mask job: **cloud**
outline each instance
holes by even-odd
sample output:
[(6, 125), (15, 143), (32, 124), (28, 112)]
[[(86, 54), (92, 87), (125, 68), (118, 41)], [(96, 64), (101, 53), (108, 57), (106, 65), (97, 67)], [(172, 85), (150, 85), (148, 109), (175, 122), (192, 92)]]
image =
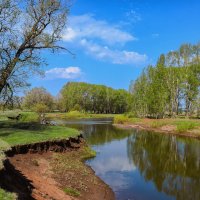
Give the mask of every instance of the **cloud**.
[(118, 28), (117, 26), (110, 24), (107, 22), (103, 20), (96, 20), (92, 15), (86, 14), (85, 15), (75, 16), (71, 16), (69, 19), (69, 26), (66, 30), (63, 36), (64, 41), (68, 41), (68, 42), (77, 40), (78, 39), (84, 39), (82, 38), (91, 39), (97, 39), (102, 41), (110, 45), (119, 43), (120, 44), (124, 44), (124, 43), (136, 40), (134, 36), (127, 32)]
[(80, 77), (82, 73), (80, 68), (78, 67), (74, 67), (70, 66), (72, 67), (62, 68), (54, 68), (46, 71), (45, 73), (45, 77), (48, 79), (75, 79)]
[(135, 64), (140, 65), (145, 63), (147, 59), (147, 57), (145, 54), (143, 55), (133, 51), (129, 51), (123, 50), (121, 51), (117, 50), (113, 50), (106, 46), (102, 46), (88, 41), (86, 39), (82, 39), (80, 42), (80, 45), (86, 49), (87, 53), (100, 60), (107, 61), (108, 61), (114, 64)]
[[(135, 41), (137, 38), (123, 29), (118, 26), (111, 24), (104, 20), (99, 20), (95, 19), (93, 15), (85, 14), (86, 15), (73, 16), (69, 18), (69, 25), (68, 27), (63, 35), (63, 41), (75, 45), (76, 48), (80, 48), (87, 54), (101, 61), (104, 61), (116, 64), (140, 65), (146, 63), (147, 57), (145, 54), (141, 54), (134, 51), (131, 51), (124, 48), (125, 44)], [(126, 14), (128, 18), (132, 17), (136, 20), (140, 20), (140, 16), (133, 10)]]

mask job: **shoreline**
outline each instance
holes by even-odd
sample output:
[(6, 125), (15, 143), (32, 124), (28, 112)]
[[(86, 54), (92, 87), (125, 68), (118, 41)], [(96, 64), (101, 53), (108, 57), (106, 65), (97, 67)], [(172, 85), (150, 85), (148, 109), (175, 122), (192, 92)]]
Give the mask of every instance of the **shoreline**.
[[(179, 132), (174, 131), (176, 130), (170, 129), (170, 125), (168, 126), (163, 126), (166, 127), (162, 129), (162, 127), (158, 128), (156, 128), (148, 127), (142, 124), (114, 124), (112, 125), (116, 127), (116, 128), (125, 129), (133, 129), (142, 130), (151, 131), (157, 133), (169, 135), (176, 135), (176, 136), (192, 138), (200, 140), (200, 134), (193, 133), (189, 132), (183, 132), (181, 133)], [(169, 127), (169, 129), (166, 128)]]
[[(0, 179), (1, 177), (0, 187), (8, 192), (16, 193), (19, 199), (24, 200), (28, 199), (47, 200), (53, 199), (58, 200), (75, 200), (79, 199), (84, 200), (90, 199), (97, 200), (101, 199), (104, 200), (115, 200), (114, 193), (110, 187), (99, 178), (91, 167), (85, 164), (84, 160), (94, 156), (81, 135), (76, 138), (70, 138), (66, 140), (58, 140), (49, 142), (45, 142), (26, 145), (20, 145), (12, 147), (12, 149), (6, 152), (7, 158), (4, 162), (4, 168), (0, 172)], [(71, 165), (78, 165), (72, 170), (64, 167)], [(79, 179), (81, 179), (81, 184), (85, 185), (84, 189), (80, 187)], [(72, 181), (67, 179), (73, 174)], [(62, 164), (66, 162), (66, 166)], [(87, 172), (87, 176), (83, 173)]]

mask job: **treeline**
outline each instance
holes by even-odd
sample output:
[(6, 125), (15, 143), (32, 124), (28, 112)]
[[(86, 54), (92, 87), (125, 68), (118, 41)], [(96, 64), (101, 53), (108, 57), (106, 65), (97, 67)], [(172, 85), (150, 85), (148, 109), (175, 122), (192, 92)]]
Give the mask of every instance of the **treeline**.
[(156, 66), (149, 66), (145, 69), (137, 80), (131, 83), (130, 87), (130, 91), (132, 95), (131, 108), (137, 116), (142, 117), (149, 117), (162, 118), (166, 116), (172, 117), (181, 114), (188, 116), (194, 116), (192, 115), (200, 116), (200, 44), (196, 45), (184, 44), (176, 51), (172, 51), (166, 54), (167, 55), (162, 54), (159, 58), (157, 62)]
[(129, 103), (130, 95), (127, 91), (122, 89), (116, 90), (112, 89), (112, 88), (101, 85), (90, 84), (82, 82), (70, 82), (65, 85), (61, 91), (61, 98), (59, 98), (60, 111), (61, 110), (68, 111), (75, 110), (88, 112), (95, 113), (123, 113), (128, 111), (129, 107)]

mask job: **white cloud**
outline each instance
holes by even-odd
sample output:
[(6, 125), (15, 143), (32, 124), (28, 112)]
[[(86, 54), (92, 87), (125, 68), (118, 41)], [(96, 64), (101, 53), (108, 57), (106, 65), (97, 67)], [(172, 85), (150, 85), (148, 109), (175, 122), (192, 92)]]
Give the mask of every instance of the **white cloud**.
[(127, 51), (125, 50), (121, 51), (117, 50), (113, 50), (106, 46), (102, 46), (94, 43), (89, 42), (85, 39), (82, 39), (80, 42), (81, 46), (85, 48), (88, 54), (89, 54), (100, 60), (108, 61), (114, 64), (133, 64), (140, 65), (145, 63), (147, 59), (147, 57), (145, 54), (143, 55), (133, 51)]
[[(114, 64), (129, 64), (127, 65), (135, 64), (140, 65), (145, 63), (148, 57), (144, 54), (140, 54), (134, 51), (130, 51), (125, 49), (120, 50), (126, 43), (131, 42), (137, 40), (134, 36), (126, 31), (103, 20), (99, 20), (95, 19), (92, 15), (84, 14), (86, 15), (75, 16), (69, 17), (69, 25), (64, 34), (63, 35), (63, 40), (66, 42), (73, 42), (77, 48), (82, 48), (84, 52), (95, 58), (99, 60), (104, 61), (110, 62)], [(140, 20), (139, 16), (136, 16), (136, 14), (134, 11), (132, 11), (126, 15), (134, 16), (138, 20)]]
[(54, 68), (49, 70), (45, 72), (45, 77), (48, 79), (75, 79), (80, 77), (82, 73), (80, 68), (78, 67), (74, 67), (70, 66), (72, 67), (62, 68)]
[(101, 20), (96, 20), (92, 15), (84, 14), (86, 15), (74, 16), (70, 17), (69, 20), (69, 26), (65, 32), (62, 38), (66, 41), (74, 41), (74, 40), (86, 38), (87, 39), (98, 39), (108, 44), (117, 44), (115, 43), (123, 44), (130, 41), (137, 40), (134, 36), (127, 32), (123, 30), (121, 30), (115, 26), (105, 21)]

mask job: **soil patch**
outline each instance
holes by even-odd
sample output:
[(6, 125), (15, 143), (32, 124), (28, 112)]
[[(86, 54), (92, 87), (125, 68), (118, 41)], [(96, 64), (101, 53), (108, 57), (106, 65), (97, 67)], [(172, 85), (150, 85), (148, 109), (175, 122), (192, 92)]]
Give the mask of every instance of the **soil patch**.
[[(84, 151), (84, 145), (78, 149), (72, 149), (63, 153), (52, 153), (54, 152), (38, 153), (33, 154), (31, 153), (14, 155), (13, 157), (10, 157), (8, 161), (14, 168), (18, 173), (26, 179), (26, 184), (27, 191), (23, 192), (30, 195), (28, 196), (23, 196), (23, 200), (29, 199), (46, 200), (73, 200), (77, 199), (86, 200), (114, 200), (114, 194), (112, 191), (100, 178), (96, 177), (94, 171), (89, 167), (85, 165), (82, 161)], [(79, 192), (81, 194), (76, 197), (71, 196), (65, 192), (69, 187)], [(22, 184), (20, 188), (16, 188), (19, 190), (17, 194), (18, 194), (22, 191), (24, 185)], [(15, 185), (20, 185), (17, 179)], [(74, 167), (69, 171), (69, 166)], [(15, 179), (11, 173), (11, 178)], [(12, 192), (18, 190), (11, 190)]]

